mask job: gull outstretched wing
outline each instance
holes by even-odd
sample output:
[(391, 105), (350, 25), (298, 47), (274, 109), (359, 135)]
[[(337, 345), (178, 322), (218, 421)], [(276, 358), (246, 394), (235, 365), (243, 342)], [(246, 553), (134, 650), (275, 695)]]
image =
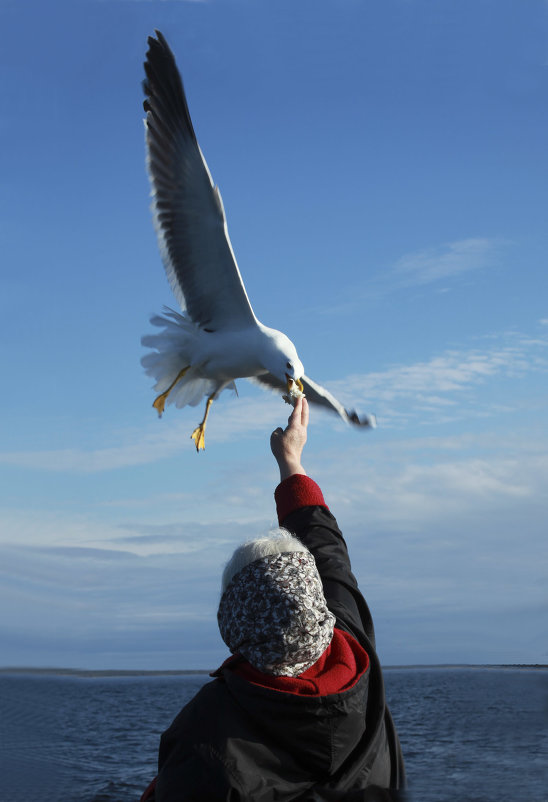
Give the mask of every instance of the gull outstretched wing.
[(368, 415), (358, 416), (355, 410), (348, 410), (327, 390), (304, 375), (301, 379), (303, 386), (303, 390), (309, 402), (323, 407), (337, 414), (349, 423), (362, 427), (376, 428), (376, 419), (374, 415)]
[(218, 188), (214, 186), (210, 173), (197, 141), (191, 120), (182, 82), (173, 54), (161, 33), (155, 30), (157, 38), (149, 37), (145, 65), (146, 79), (143, 84), (145, 94), (147, 163), (152, 188), (154, 221), (162, 257), (170, 285), (181, 307), (194, 322), (211, 330), (243, 328), (256, 322), (234, 255), (228, 234), (223, 204)]
[[(347, 410), (330, 392), (304, 375), (301, 379), (305, 396), (310, 403), (320, 406), (338, 415), (348, 423), (361, 427), (365, 427), (376, 428), (376, 417), (373, 415), (364, 415), (360, 417), (354, 410)], [(271, 373), (266, 373), (255, 377), (250, 380), (272, 390), (286, 392), (286, 386)]]

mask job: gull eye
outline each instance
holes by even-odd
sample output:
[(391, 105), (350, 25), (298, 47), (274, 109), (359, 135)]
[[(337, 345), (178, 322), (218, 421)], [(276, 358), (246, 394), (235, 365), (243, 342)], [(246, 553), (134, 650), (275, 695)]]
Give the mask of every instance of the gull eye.
[(292, 368), (292, 364), (289, 360), (286, 364), (286, 366), (289, 370), (290, 369)]

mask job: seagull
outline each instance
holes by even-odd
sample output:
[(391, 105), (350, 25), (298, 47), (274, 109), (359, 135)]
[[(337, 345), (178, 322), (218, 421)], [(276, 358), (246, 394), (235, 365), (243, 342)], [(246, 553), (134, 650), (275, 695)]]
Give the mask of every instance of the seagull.
[(198, 452), (204, 449), (206, 424), (212, 402), (227, 388), (236, 391), (235, 378), (246, 378), (274, 391), (289, 394), (283, 397), (291, 403), (300, 395), (305, 394), (309, 402), (329, 409), (347, 422), (360, 427), (374, 427), (376, 423), (373, 415), (359, 417), (355, 411), (349, 411), (325, 389), (307, 377), (294, 345), (284, 333), (264, 325), (255, 316), (240, 273), (230, 240), (220, 191), (214, 183), (194, 131), (181, 78), (174, 56), (162, 34), (158, 30), (149, 38), (145, 64), (144, 100), (147, 167), (151, 184), (152, 212), (160, 251), (169, 283), (183, 314), (166, 308), (164, 315), (154, 315), (150, 322), (163, 331), (142, 337), (142, 344), (151, 349), (141, 360), (147, 374), (155, 379), (155, 391), (159, 393), (152, 404), (161, 417), (166, 403), (174, 403), (176, 407), (195, 406), (206, 398), (204, 417), (191, 436)]

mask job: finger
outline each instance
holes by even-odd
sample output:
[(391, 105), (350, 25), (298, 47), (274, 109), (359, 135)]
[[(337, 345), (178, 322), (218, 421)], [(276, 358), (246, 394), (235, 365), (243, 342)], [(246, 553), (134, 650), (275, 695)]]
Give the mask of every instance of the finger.
[(300, 419), (301, 410), (302, 404), (302, 396), (296, 399), (295, 405), (288, 419), (289, 426), (295, 425)]
[(309, 406), (305, 397), (301, 399), (302, 403), (301, 416), (301, 423), (305, 428), (308, 426), (309, 418)]

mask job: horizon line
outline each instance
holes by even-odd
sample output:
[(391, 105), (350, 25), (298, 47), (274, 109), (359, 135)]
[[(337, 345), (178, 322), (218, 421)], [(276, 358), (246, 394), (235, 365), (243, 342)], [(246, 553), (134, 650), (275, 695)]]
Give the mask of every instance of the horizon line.
[[(210, 675), (216, 668), (208, 669), (87, 669), (60, 667), (39, 667), (9, 666), (0, 668), (0, 675), (14, 674), (19, 675), (27, 674), (38, 675), (88, 677), (128, 677)], [(503, 669), (548, 669), (548, 664), (536, 663), (425, 663), (421, 664), (385, 665), (382, 671), (393, 670), (436, 669), (496, 668)]]

